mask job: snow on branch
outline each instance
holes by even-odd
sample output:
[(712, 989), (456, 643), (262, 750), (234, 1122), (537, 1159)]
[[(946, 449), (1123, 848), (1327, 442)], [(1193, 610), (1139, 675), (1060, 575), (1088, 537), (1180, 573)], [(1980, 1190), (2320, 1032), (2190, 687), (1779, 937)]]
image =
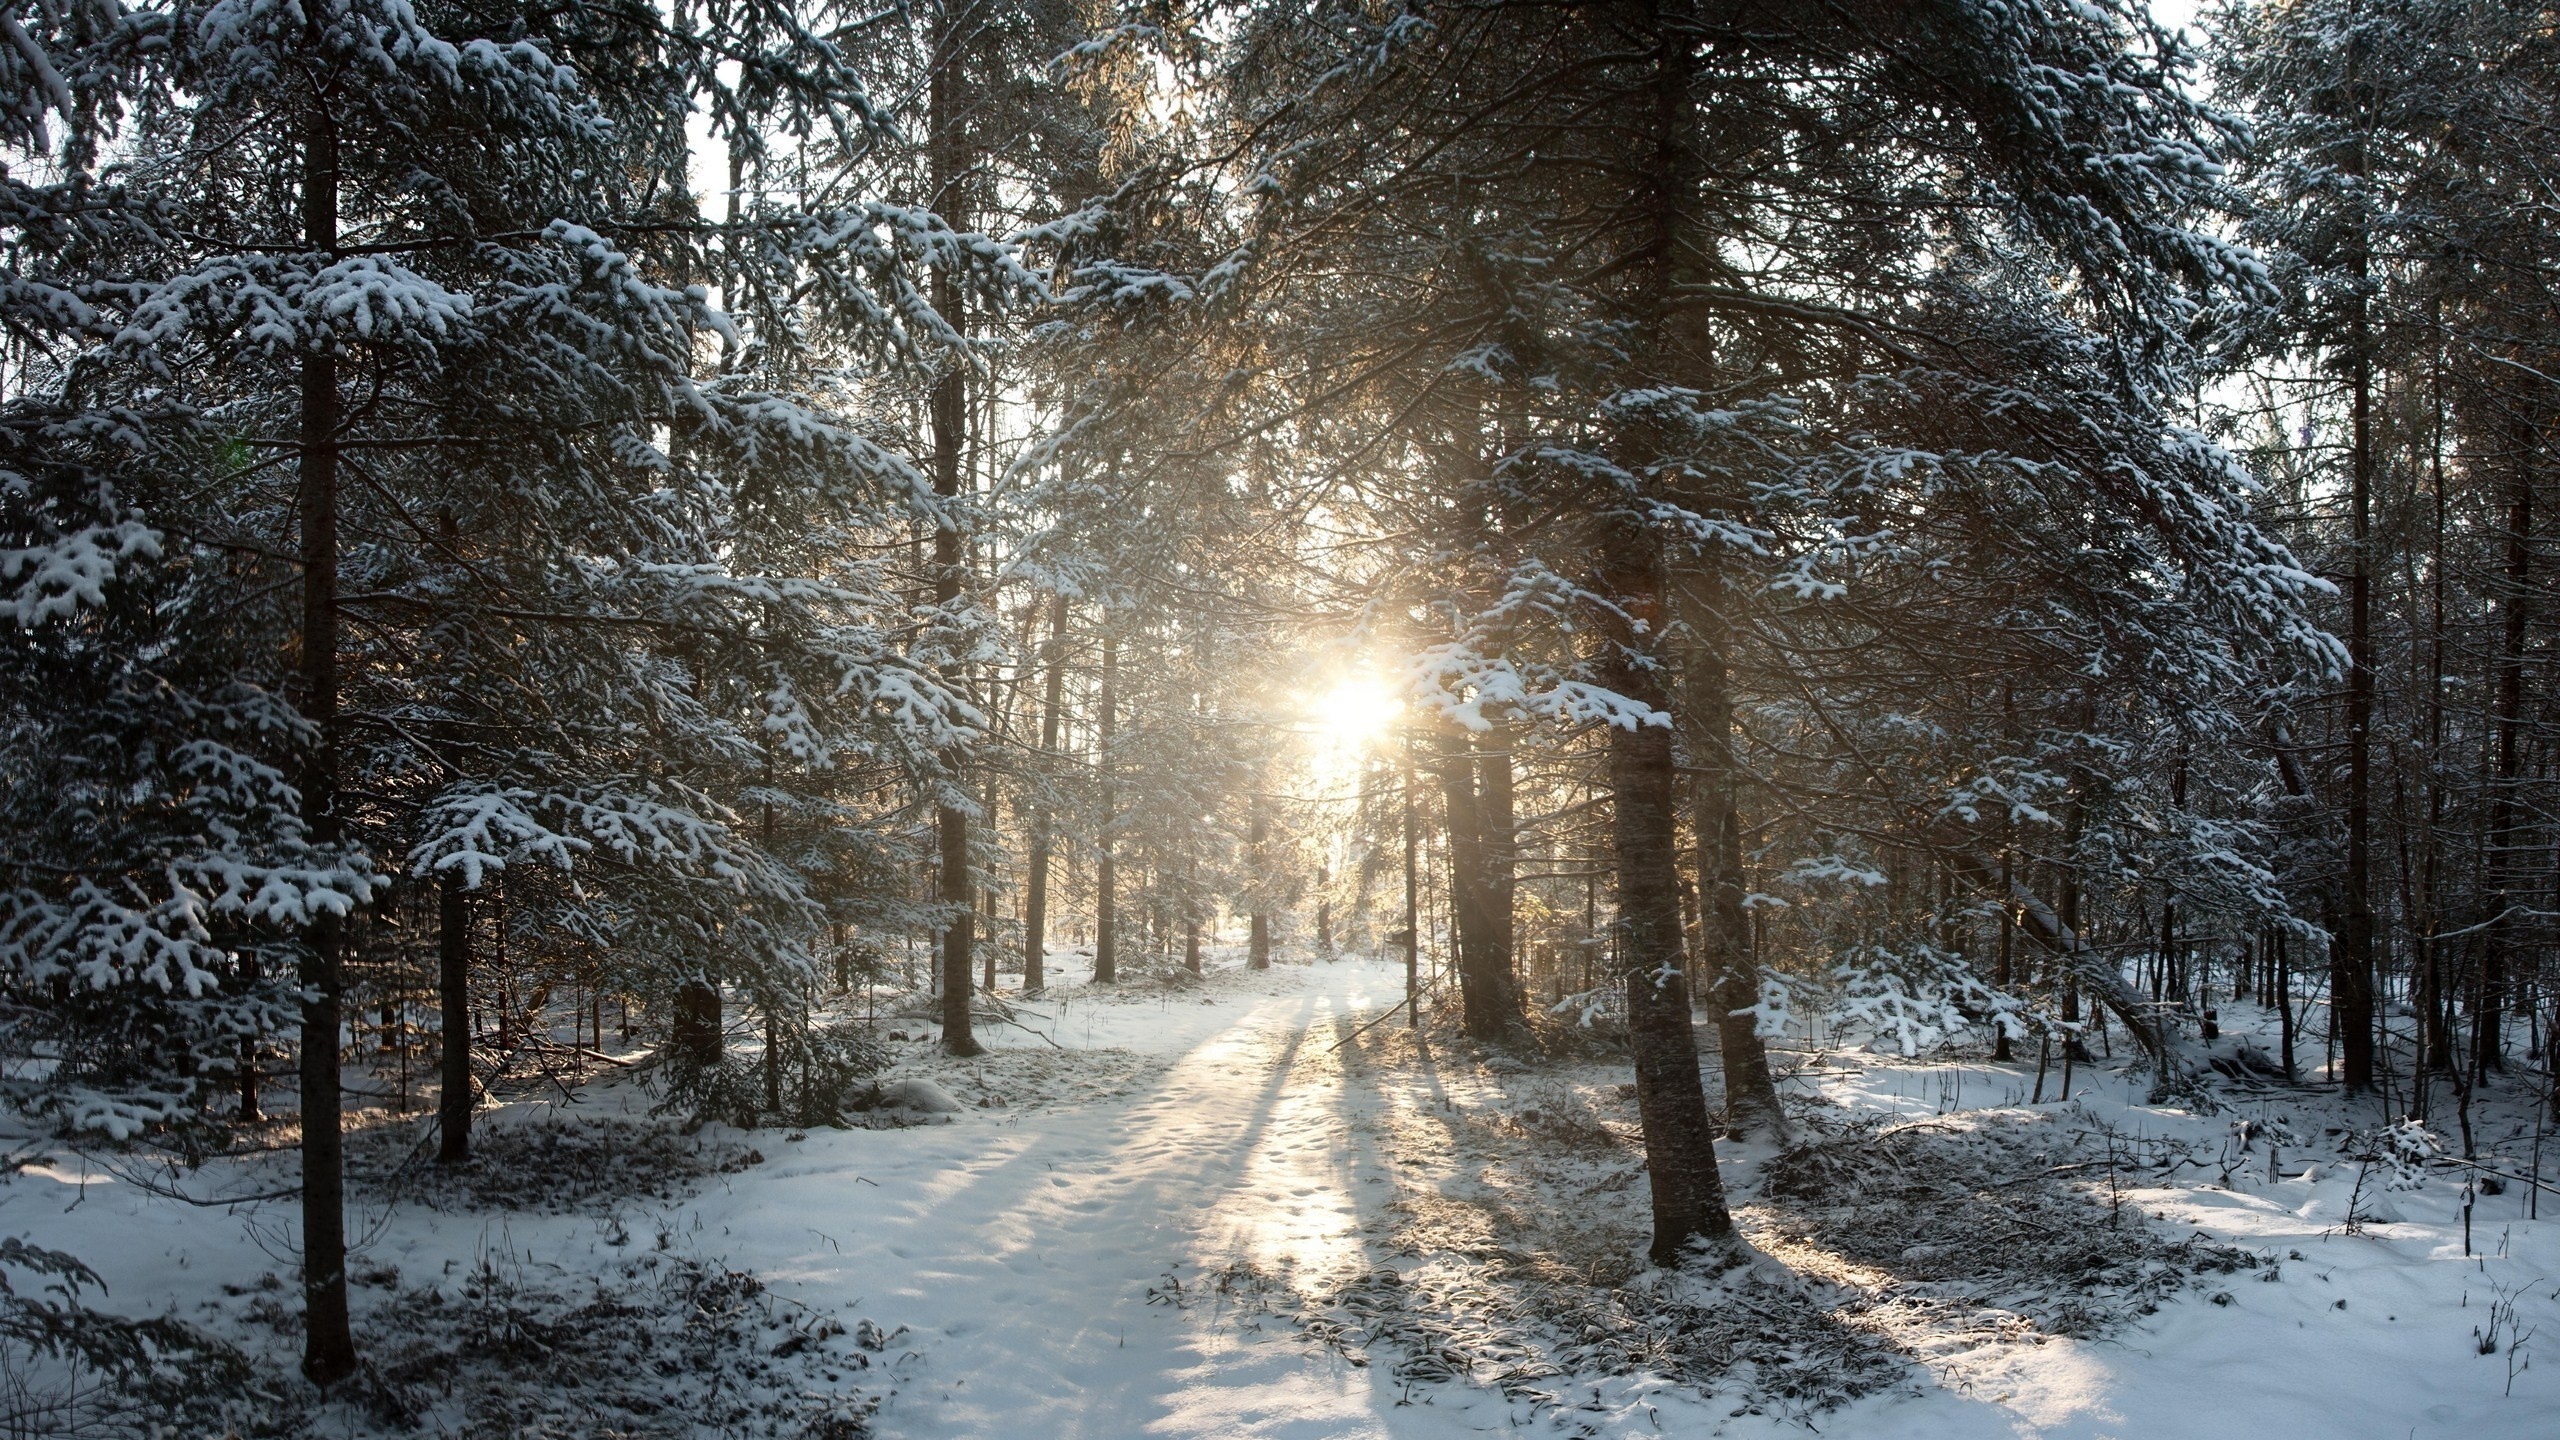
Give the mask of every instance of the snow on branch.
[(96, 607), (105, 604), (105, 587), (114, 580), (119, 563), (137, 557), (152, 561), (161, 557), (161, 535), (139, 522), (128, 520), (112, 524), (89, 525), (39, 546), (0, 550), (0, 582), (13, 585), (4, 603), (20, 626), (30, 628), (50, 619), (68, 617), (83, 606)]
[(709, 880), (737, 894), (800, 901), (801, 883), (757, 849), (736, 839), (727, 815), (702, 796), (688, 795), (693, 804), (671, 803), (639, 789), (599, 788), (570, 791), (467, 784), (450, 787), (425, 807), (408, 860), (413, 875), (460, 873), (467, 888), (479, 888), (488, 872), (505, 870), (512, 863), (539, 863), (570, 873), (591, 857), (609, 858), (625, 867)]

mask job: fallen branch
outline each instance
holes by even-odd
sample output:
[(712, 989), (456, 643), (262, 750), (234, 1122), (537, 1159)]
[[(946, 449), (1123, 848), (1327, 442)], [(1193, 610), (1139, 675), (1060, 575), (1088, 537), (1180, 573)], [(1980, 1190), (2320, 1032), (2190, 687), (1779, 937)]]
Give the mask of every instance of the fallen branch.
[(628, 1059), (613, 1056), (573, 1043), (564, 1043), (547, 1036), (533, 1036), (526, 1039), (519, 1049), (541, 1049), (564, 1052), (627, 1068), (636, 1068), (645, 1064), (647, 1057)]
[(2436, 1163), (2461, 1166), (2519, 1184), (2524, 1184), (2560, 1196), (2560, 1186), (2531, 1177), (2500, 1170), (2473, 1160), (2447, 1156), (2437, 1156)]
[(1418, 1004), (1420, 1000), (1439, 987), (1440, 982), (1436, 980), (1424, 986), (1413, 996), (1396, 1002), (1382, 1013), (1368, 1021), (1336, 1043), (1327, 1053), (1337, 1052), (1376, 1026), (1391, 1018), (1399, 1011)]
[[(2174, 1026), (2124, 979), (2113, 961), (2088, 943), (2052, 907), (2014, 876), (2006, 886), (2005, 900), (2017, 909), (2025, 931), (2050, 953), (2058, 957), (2099, 1002), (2111, 1010), (2155, 1063), (2155, 1082), (2151, 1098), (2157, 1104), (2179, 1087), (2193, 1084), (2199, 1067), (2186, 1052)], [(1978, 889), (2000, 890), (1995, 867), (1984, 857), (1966, 848), (1947, 852), (1961, 879)]]

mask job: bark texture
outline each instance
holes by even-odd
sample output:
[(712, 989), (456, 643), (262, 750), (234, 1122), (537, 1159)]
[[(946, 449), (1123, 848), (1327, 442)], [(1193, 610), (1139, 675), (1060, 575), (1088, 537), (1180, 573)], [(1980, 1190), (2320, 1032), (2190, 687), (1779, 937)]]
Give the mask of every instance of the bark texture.
[[(1733, 1251), (1734, 1233), (1713, 1148), (1714, 1133), (1702, 1082), (1683, 957), (1676, 869), (1675, 767), (1669, 727), (1641, 724), (1611, 729), (1608, 746), (1619, 905), (1618, 935), (1654, 1225), (1650, 1255), (1657, 1264), (1676, 1264), (1698, 1246), (1723, 1257)], [(1615, 664), (1610, 687), (1628, 699), (1662, 711), (1664, 699), (1650, 669), (1630, 660)]]

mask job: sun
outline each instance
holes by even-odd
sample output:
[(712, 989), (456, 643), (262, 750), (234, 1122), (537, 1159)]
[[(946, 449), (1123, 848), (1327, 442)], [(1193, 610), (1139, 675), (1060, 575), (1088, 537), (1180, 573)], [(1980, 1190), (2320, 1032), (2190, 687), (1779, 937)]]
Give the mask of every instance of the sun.
[(1348, 676), (1312, 700), (1310, 712), (1322, 737), (1329, 747), (1346, 750), (1363, 749), (1380, 738), (1400, 719), (1403, 707), (1398, 699), (1374, 676)]

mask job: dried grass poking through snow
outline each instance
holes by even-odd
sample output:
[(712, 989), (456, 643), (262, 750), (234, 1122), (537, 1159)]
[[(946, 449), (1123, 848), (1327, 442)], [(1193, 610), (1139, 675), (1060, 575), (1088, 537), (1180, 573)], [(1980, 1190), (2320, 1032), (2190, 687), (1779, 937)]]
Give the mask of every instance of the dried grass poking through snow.
[(411, 1428), (511, 1435), (630, 1437), (717, 1435), (797, 1440), (847, 1440), (864, 1434), (877, 1400), (851, 1385), (894, 1340), (863, 1324), (850, 1334), (836, 1319), (778, 1303), (754, 1276), (685, 1258), (644, 1255), (623, 1263), (607, 1278), (561, 1276), (547, 1282), (483, 1269), (449, 1298), (436, 1289), (413, 1292), (377, 1313), (374, 1407), (378, 1417)]
[(2258, 1267), (2258, 1255), (2196, 1237), (2175, 1240), (2151, 1228), (2138, 1206), (2112, 1203), (2107, 1192), (2108, 1162), (2040, 1113), (1976, 1112), (1898, 1123), (1815, 1110), (1798, 1119), (1805, 1138), (1766, 1164), (1759, 1202), (1742, 1213), (1756, 1243), (1797, 1271), (1850, 1293), (1843, 1315), (1916, 1354), (1935, 1355), (1990, 1342), (2096, 1337), (2157, 1309), (2162, 1300), (2200, 1279)]

